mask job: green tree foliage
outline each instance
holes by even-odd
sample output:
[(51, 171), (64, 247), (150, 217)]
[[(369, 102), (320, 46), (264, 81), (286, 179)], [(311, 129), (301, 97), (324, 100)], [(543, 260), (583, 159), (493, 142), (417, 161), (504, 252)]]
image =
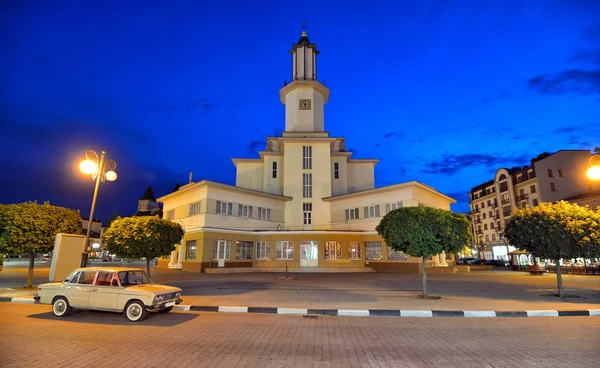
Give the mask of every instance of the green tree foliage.
[(464, 215), (441, 209), (421, 206), (417, 207), (405, 207), (394, 210), (387, 214), (376, 228), (378, 233), (393, 250), (403, 252), (412, 256), (423, 258), (422, 286), (423, 298), (427, 298), (426, 281), (426, 263), (427, 257), (438, 254), (444, 251), (448, 253), (457, 253), (466, 245), (470, 244), (472, 240), (472, 234), (470, 230), (470, 223)]
[(152, 216), (135, 217), (119, 218), (113, 221), (110, 227), (103, 234), (106, 249), (111, 253), (115, 254), (125, 258), (146, 258), (147, 264), (147, 273), (150, 274), (150, 260), (162, 256), (168, 256), (171, 252), (175, 250), (175, 244), (179, 244), (183, 237), (184, 231), (180, 224)]
[(56, 235), (60, 233), (71, 234), (80, 234), (82, 229), (82, 220), (78, 211), (51, 205), (47, 202), (40, 204), (33, 202), (24, 202), (26, 203), (4, 205), (0, 203), (0, 249), (13, 254), (28, 254), (30, 259), (27, 286), (31, 289), (35, 256), (39, 253), (46, 253), (53, 250)]
[(530, 252), (537, 257), (554, 260), (556, 264), (558, 293), (559, 297), (564, 297), (560, 264), (560, 259), (567, 259), (583, 257), (587, 258), (600, 257), (600, 209), (594, 211), (587, 207), (583, 207), (563, 201), (556, 203), (542, 203), (538, 206), (521, 209), (517, 209), (507, 224), (504, 233), (508, 241), (516, 248)]

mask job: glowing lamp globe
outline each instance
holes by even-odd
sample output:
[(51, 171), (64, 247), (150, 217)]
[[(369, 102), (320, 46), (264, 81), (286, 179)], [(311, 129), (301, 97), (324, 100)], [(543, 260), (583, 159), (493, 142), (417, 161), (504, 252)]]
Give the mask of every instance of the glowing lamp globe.
[(600, 180), (600, 166), (592, 166), (587, 171), (587, 177), (593, 180)]
[(97, 172), (98, 168), (96, 163), (90, 160), (85, 160), (80, 163), (79, 167), (80, 171), (86, 174), (92, 174)]
[(105, 176), (107, 181), (115, 181), (117, 179), (117, 175), (116, 172), (115, 172), (111, 170), (111, 171), (106, 172)]

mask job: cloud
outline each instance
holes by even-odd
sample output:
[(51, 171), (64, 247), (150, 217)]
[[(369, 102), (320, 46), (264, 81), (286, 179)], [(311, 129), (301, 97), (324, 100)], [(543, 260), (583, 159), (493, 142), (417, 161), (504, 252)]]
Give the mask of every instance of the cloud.
[(256, 140), (252, 141), (248, 144), (248, 153), (251, 154), (256, 154), (257, 152), (258, 151), (266, 146), (266, 145), (265, 141), (261, 141)]
[(568, 127), (563, 127), (559, 128), (554, 131), (557, 134), (566, 134), (579, 131), (583, 131), (585, 129), (579, 126), (566, 126)]
[(600, 94), (600, 69), (587, 70), (575, 69), (571, 69), (566, 71), (550, 74), (539, 75), (528, 80), (528, 87), (542, 94), (559, 95), (571, 92), (576, 92), (584, 94)]
[(390, 138), (395, 136), (400, 139), (402, 138), (404, 134), (403, 133), (393, 132), (389, 132), (384, 135), (384, 138)]
[(444, 154), (441, 158), (425, 163), (425, 169), (420, 171), (429, 174), (439, 174), (454, 175), (464, 168), (478, 166), (486, 167), (493, 171), (500, 167), (510, 167), (518, 165), (528, 161), (528, 157), (525, 155), (517, 156), (513, 157), (487, 154), (464, 154), (460, 155), (448, 154)]
[(600, 49), (589, 49), (591, 50), (580, 51), (575, 53), (573, 57), (572, 56), (571, 61), (576, 62), (588, 62), (593, 64), (600, 65)]

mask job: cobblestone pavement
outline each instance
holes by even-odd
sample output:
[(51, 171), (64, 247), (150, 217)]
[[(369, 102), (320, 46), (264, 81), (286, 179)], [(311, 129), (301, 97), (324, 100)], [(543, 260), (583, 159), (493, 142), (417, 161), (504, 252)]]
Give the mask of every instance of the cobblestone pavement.
[[(438, 300), (424, 300), (415, 298), (421, 289), (421, 275), (411, 274), (407, 275), (378, 273), (354, 274), (294, 274), (276, 273), (224, 274), (220, 275), (195, 273), (172, 270), (151, 269), (152, 279), (156, 282), (182, 287), (184, 304), (210, 306), (287, 307), (321, 309), (415, 309), (520, 311), (529, 309), (574, 310), (600, 309), (600, 276), (563, 275), (563, 280), (567, 295), (578, 296), (561, 300), (551, 295), (556, 292), (556, 275), (532, 276), (526, 273), (500, 270), (454, 274), (446, 273), (428, 274), (428, 289), (431, 295), (443, 297)], [(26, 266), (11, 265), (0, 272), (0, 296), (22, 297), (35, 295), (36, 290), (26, 290), (17, 287), (18, 283), (24, 284), (27, 272)], [(47, 265), (36, 265), (34, 284), (47, 282), (49, 270)], [(144, 265), (133, 263), (134, 268)]]
[(127, 322), (121, 314), (83, 311), (61, 319), (52, 316), (50, 306), (7, 304), (0, 304), (0, 367), (228, 367), (422, 367), (553, 367), (597, 367), (600, 342), (600, 317), (466, 319), (462, 318), (330, 317), (304, 318), (298, 316), (198, 313), (151, 314), (147, 320), (136, 324)]

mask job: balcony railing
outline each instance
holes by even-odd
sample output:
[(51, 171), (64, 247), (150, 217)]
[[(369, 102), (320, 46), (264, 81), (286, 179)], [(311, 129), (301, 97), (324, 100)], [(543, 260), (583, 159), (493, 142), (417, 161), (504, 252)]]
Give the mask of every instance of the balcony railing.
[(507, 198), (503, 198), (501, 201), (501, 202), (503, 205), (508, 204), (512, 203), (511, 202), (509, 197), (507, 200)]
[(511, 215), (511, 211), (506, 211), (508, 212), (503, 212), (503, 216), (506, 217), (510, 216)]
[(480, 213), (480, 210), (479, 209), (475, 209), (471, 211), (470, 210), (470, 214), (475, 214)]
[(516, 201), (521, 201), (526, 200), (528, 199), (528, 195), (526, 194), (521, 194), (523, 195), (516, 196)]

